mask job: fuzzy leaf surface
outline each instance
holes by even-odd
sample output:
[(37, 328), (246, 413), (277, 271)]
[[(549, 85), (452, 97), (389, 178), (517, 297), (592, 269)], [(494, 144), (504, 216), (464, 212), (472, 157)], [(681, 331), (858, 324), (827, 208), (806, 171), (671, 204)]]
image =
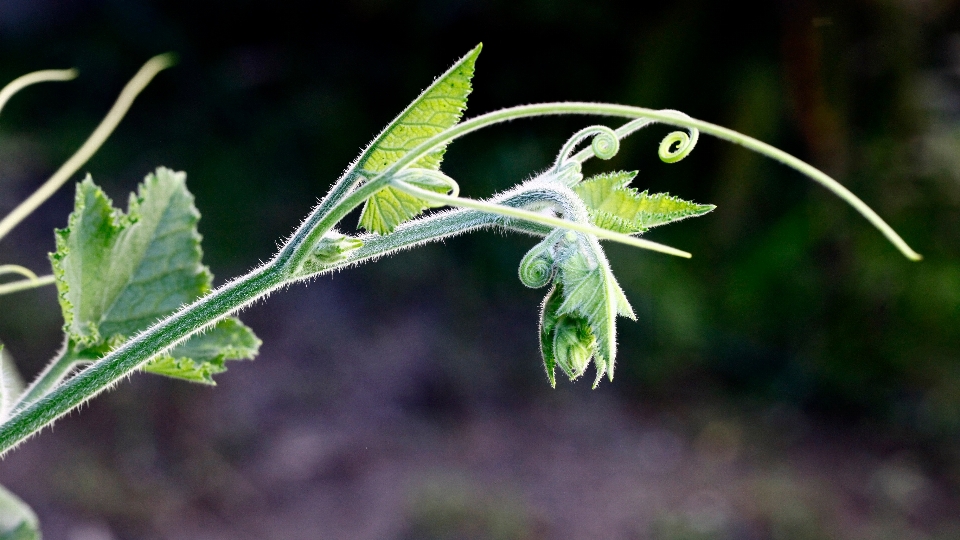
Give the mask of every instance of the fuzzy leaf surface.
[[(462, 58), (432, 84), (377, 136), (360, 157), (356, 169), (368, 179), (387, 168), (422, 142), (459, 122), (466, 107), (476, 60), (481, 49), (479, 45)], [(370, 198), (366, 203), (360, 218), (360, 225), (368, 231), (383, 234), (389, 233), (399, 224), (414, 217), (431, 205), (426, 202), (388, 186)], [(445, 151), (443, 147), (417, 160), (411, 167), (438, 170)]]
[(664, 193), (650, 194), (646, 191), (640, 192), (628, 185), (636, 176), (637, 172), (618, 171), (596, 175), (576, 185), (573, 189), (586, 205), (592, 221), (596, 226), (626, 234), (641, 233), (653, 227), (692, 217), (703, 215), (713, 210), (716, 206), (693, 203)]
[[(70, 216), (67, 228), (56, 231), (57, 251), (51, 255), (69, 346), (78, 356), (96, 357), (211, 289), (212, 275), (201, 262), (200, 236), (196, 228), (199, 216), (185, 183), (186, 175), (160, 167), (155, 173), (148, 175), (135, 194), (131, 194), (126, 213), (114, 208), (105, 193), (88, 177), (77, 186), (74, 212)], [(257, 339), (250, 330), (234, 319), (233, 331), (244, 334), (247, 342)], [(235, 350), (226, 348), (225, 358), (249, 358), (249, 350), (238, 355)], [(202, 335), (190, 339), (180, 347), (189, 347), (192, 341), (205, 339)], [(202, 358), (193, 360), (199, 365), (209, 361)]]
[(40, 540), (41, 536), (37, 517), (30, 507), (18, 497), (4, 487), (0, 486), (0, 540)]

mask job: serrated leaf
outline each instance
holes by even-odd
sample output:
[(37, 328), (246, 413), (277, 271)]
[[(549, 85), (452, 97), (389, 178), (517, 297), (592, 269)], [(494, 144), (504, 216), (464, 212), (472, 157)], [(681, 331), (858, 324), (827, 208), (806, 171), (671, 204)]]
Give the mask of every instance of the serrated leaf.
[(664, 193), (650, 194), (646, 191), (640, 192), (626, 185), (635, 178), (637, 172), (618, 171), (596, 175), (574, 186), (574, 190), (587, 206), (591, 219), (596, 226), (622, 233), (630, 234), (643, 232), (653, 227), (680, 220), (705, 214), (713, 210), (716, 206), (693, 203)]
[(30, 507), (18, 497), (4, 487), (0, 485), (0, 540), (41, 540), (41, 535), (37, 517)]
[[(433, 206), (433, 204), (396, 189), (389, 187), (378, 192), (367, 201), (361, 219), (361, 225), (368, 230), (382, 234), (389, 233), (398, 225), (418, 215), (424, 210)], [(446, 195), (452, 187), (448, 184), (439, 182), (429, 177), (421, 177), (404, 181), (410, 184), (423, 189)]]
[(635, 320), (635, 315), (613, 274), (599, 244), (583, 235), (578, 235), (579, 249), (560, 264), (559, 273), (564, 299), (557, 311), (560, 315), (575, 315), (585, 319), (596, 342), (596, 350), (597, 382), (606, 371), (612, 377), (616, 352), (616, 331), (615, 320), (617, 315), (622, 315)]
[[(77, 186), (74, 212), (70, 216), (67, 229), (57, 230), (57, 252), (51, 255), (70, 350), (77, 357), (95, 358), (210, 290), (213, 276), (201, 262), (200, 236), (196, 228), (200, 213), (194, 208), (193, 197), (186, 188), (184, 173), (158, 167), (155, 174), (148, 175), (135, 194), (131, 194), (127, 214), (113, 208), (111, 201), (89, 176)], [(250, 330), (233, 318), (233, 332), (248, 342), (257, 339)], [(202, 335), (190, 339), (180, 347), (188, 347), (195, 340), (204, 340)], [(199, 366), (207, 360), (195, 359)]]
[[(466, 107), (467, 98), (472, 89), (470, 81), (474, 73), (475, 62), (482, 46), (477, 46), (437, 79), (395, 119), (381, 133), (368, 147), (358, 160), (357, 169), (365, 178), (371, 178), (391, 165), (427, 139), (458, 123)], [(393, 188), (387, 187), (370, 198), (364, 207), (359, 224), (366, 230), (383, 234), (389, 233), (399, 224), (414, 217), (431, 205)], [(438, 170), (445, 150), (445, 146), (416, 161), (411, 167)]]
[(261, 342), (248, 327), (235, 318), (227, 318), (200, 334), (177, 346), (167, 353), (148, 362), (143, 369), (148, 372), (210, 385), (214, 385), (213, 375), (225, 371), (224, 361), (233, 360), (252, 359), (257, 353)]

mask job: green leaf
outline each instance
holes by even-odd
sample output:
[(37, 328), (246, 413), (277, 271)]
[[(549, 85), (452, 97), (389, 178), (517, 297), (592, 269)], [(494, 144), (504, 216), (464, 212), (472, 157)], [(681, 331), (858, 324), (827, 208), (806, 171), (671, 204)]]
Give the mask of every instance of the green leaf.
[[(135, 194), (131, 194), (127, 214), (113, 208), (111, 200), (88, 177), (78, 185), (74, 211), (70, 216), (67, 228), (56, 231), (57, 251), (51, 256), (70, 349), (75, 356), (94, 358), (211, 290), (212, 274), (201, 262), (200, 236), (196, 228), (200, 213), (194, 208), (193, 197), (186, 188), (184, 173), (158, 167), (155, 174), (148, 175)], [(220, 335), (219, 327), (226, 324), (232, 337), (222, 343), (257, 342), (253, 333), (234, 318), (231, 323), (221, 322), (209, 335)], [(201, 334), (178, 346), (194, 351), (193, 342), (213, 343)], [(254, 347), (241, 353), (224, 352), (223, 359), (249, 357), (257, 351)], [(197, 365), (211, 362), (208, 358), (194, 358)], [(183, 378), (194, 381), (198, 376), (190, 375)], [(173, 375), (179, 371), (169, 370), (164, 374)]]
[(215, 385), (212, 375), (225, 371), (224, 361), (231, 360), (252, 359), (257, 353), (261, 342), (250, 329), (235, 318), (227, 318), (202, 333), (189, 339), (166, 354), (151, 360), (143, 367), (144, 371), (204, 384)]
[(24, 389), (24, 382), (15, 365), (12, 357), (5, 349), (4, 345), (0, 343), (0, 420), (5, 419), (10, 408), (16, 400), (22, 393)]
[(30, 507), (18, 497), (4, 487), (0, 486), (0, 540), (40, 540), (41, 536), (37, 517)]
[[(466, 107), (467, 98), (472, 89), (470, 81), (474, 73), (475, 62), (483, 45), (478, 45), (432, 84), (377, 136), (359, 158), (356, 168), (362, 176), (368, 179), (387, 168), (421, 143), (458, 123)], [(360, 225), (366, 230), (383, 234), (389, 233), (399, 224), (414, 217), (430, 206), (430, 204), (388, 186), (370, 198), (365, 205), (360, 218)], [(415, 161), (410, 167), (438, 170), (445, 150), (445, 146)], [(448, 186), (444, 186), (443, 194), (447, 192)], [(426, 189), (432, 188), (420, 185)]]
[(573, 187), (574, 190), (587, 206), (591, 219), (596, 226), (626, 234), (641, 233), (653, 227), (695, 216), (700, 216), (713, 210), (716, 206), (697, 204), (677, 198), (665, 193), (650, 194), (646, 191), (640, 192), (626, 185), (636, 177), (637, 171), (630, 172), (620, 171), (601, 174), (590, 178)]
[(596, 341), (596, 358), (597, 374), (596, 385), (604, 373), (608, 373), (612, 380), (616, 350), (616, 331), (615, 320), (617, 315), (622, 315), (635, 320), (635, 315), (613, 274), (598, 242), (584, 235), (577, 234), (578, 249), (560, 264), (559, 275), (564, 300), (557, 310), (558, 315), (575, 315), (584, 319)]

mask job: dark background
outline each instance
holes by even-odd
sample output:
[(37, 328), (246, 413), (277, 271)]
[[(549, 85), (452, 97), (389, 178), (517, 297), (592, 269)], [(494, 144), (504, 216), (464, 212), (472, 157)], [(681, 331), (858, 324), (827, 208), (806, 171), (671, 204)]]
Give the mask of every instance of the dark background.
[[(690, 261), (610, 245), (613, 269), (640, 317), (636, 323), (621, 318), (617, 379), (591, 391), (592, 378), (548, 388), (537, 347), (537, 311), (543, 291), (526, 290), (516, 278), (516, 265), (533, 240), (484, 231), (277, 292), (242, 315), (265, 342), (256, 362), (234, 364), (211, 389), (139, 374), (13, 452), (0, 463), (0, 480), (36, 508), (48, 538), (86, 540), (149, 538), (369, 538), (946, 539), (960, 537), (960, 151), (960, 6), (949, 0), (891, 0), (653, 3), (606, 0), (419, 1), (363, 0), (322, 7), (310, 3), (0, 0), (0, 83), (36, 69), (78, 67), (80, 79), (31, 87), (13, 99), (0, 117), (0, 214), (14, 208), (81, 144), (137, 67), (154, 54), (176, 50), (182, 61), (148, 87), (103, 149), (83, 168), (119, 202), (158, 164), (185, 171), (200, 211), (206, 261), (221, 282), (266, 259), (365, 144), (435, 77), (478, 42), (484, 42), (467, 116), (517, 104), (557, 100), (607, 101), (676, 110), (756, 136), (819, 166), (856, 192), (926, 258), (911, 264), (850, 208), (798, 174), (742, 149), (705, 137), (685, 162), (660, 164), (655, 147), (667, 130), (654, 127), (629, 139), (613, 162), (592, 163), (587, 170), (640, 169), (635, 185), (719, 205), (711, 215), (648, 233), (651, 238), (695, 253)], [(518, 121), (455, 142), (443, 166), (468, 196), (486, 197), (546, 167), (564, 140), (588, 119)], [(0, 297), (0, 336), (26, 376), (35, 374), (59, 346), (61, 323), (53, 287)], [(0, 260), (47, 272), (54, 228), (65, 225), (74, 190), (66, 186), (0, 244)]]

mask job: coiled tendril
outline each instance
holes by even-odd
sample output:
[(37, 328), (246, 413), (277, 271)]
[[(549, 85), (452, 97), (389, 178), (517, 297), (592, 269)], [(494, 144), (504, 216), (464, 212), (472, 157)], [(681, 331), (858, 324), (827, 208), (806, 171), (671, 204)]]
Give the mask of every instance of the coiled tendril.
[(555, 272), (554, 256), (552, 251), (553, 247), (553, 241), (548, 242), (549, 238), (537, 244), (525, 254), (519, 265), (518, 274), (521, 281), (525, 286), (532, 288), (540, 288), (546, 285), (553, 279)]
[(594, 125), (582, 129), (574, 134), (567, 140), (558, 156), (554, 167), (558, 170), (570, 160), (570, 156), (574, 151), (577, 145), (587, 138), (592, 136), (591, 147), (594, 154), (601, 159), (607, 160), (616, 155), (620, 147), (620, 142), (616, 132), (612, 129), (606, 126), (600, 125)]
[[(699, 138), (699, 131), (695, 129), (691, 129), (689, 134), (682, 131), (677, 131), (669, 133), (661, 142), (659, 146), (658, 153), (661, 160), (666, 163), (675, 163), (685, 158), (694, 148)], [(676, 148), (672, 148), (675, 144)]]

